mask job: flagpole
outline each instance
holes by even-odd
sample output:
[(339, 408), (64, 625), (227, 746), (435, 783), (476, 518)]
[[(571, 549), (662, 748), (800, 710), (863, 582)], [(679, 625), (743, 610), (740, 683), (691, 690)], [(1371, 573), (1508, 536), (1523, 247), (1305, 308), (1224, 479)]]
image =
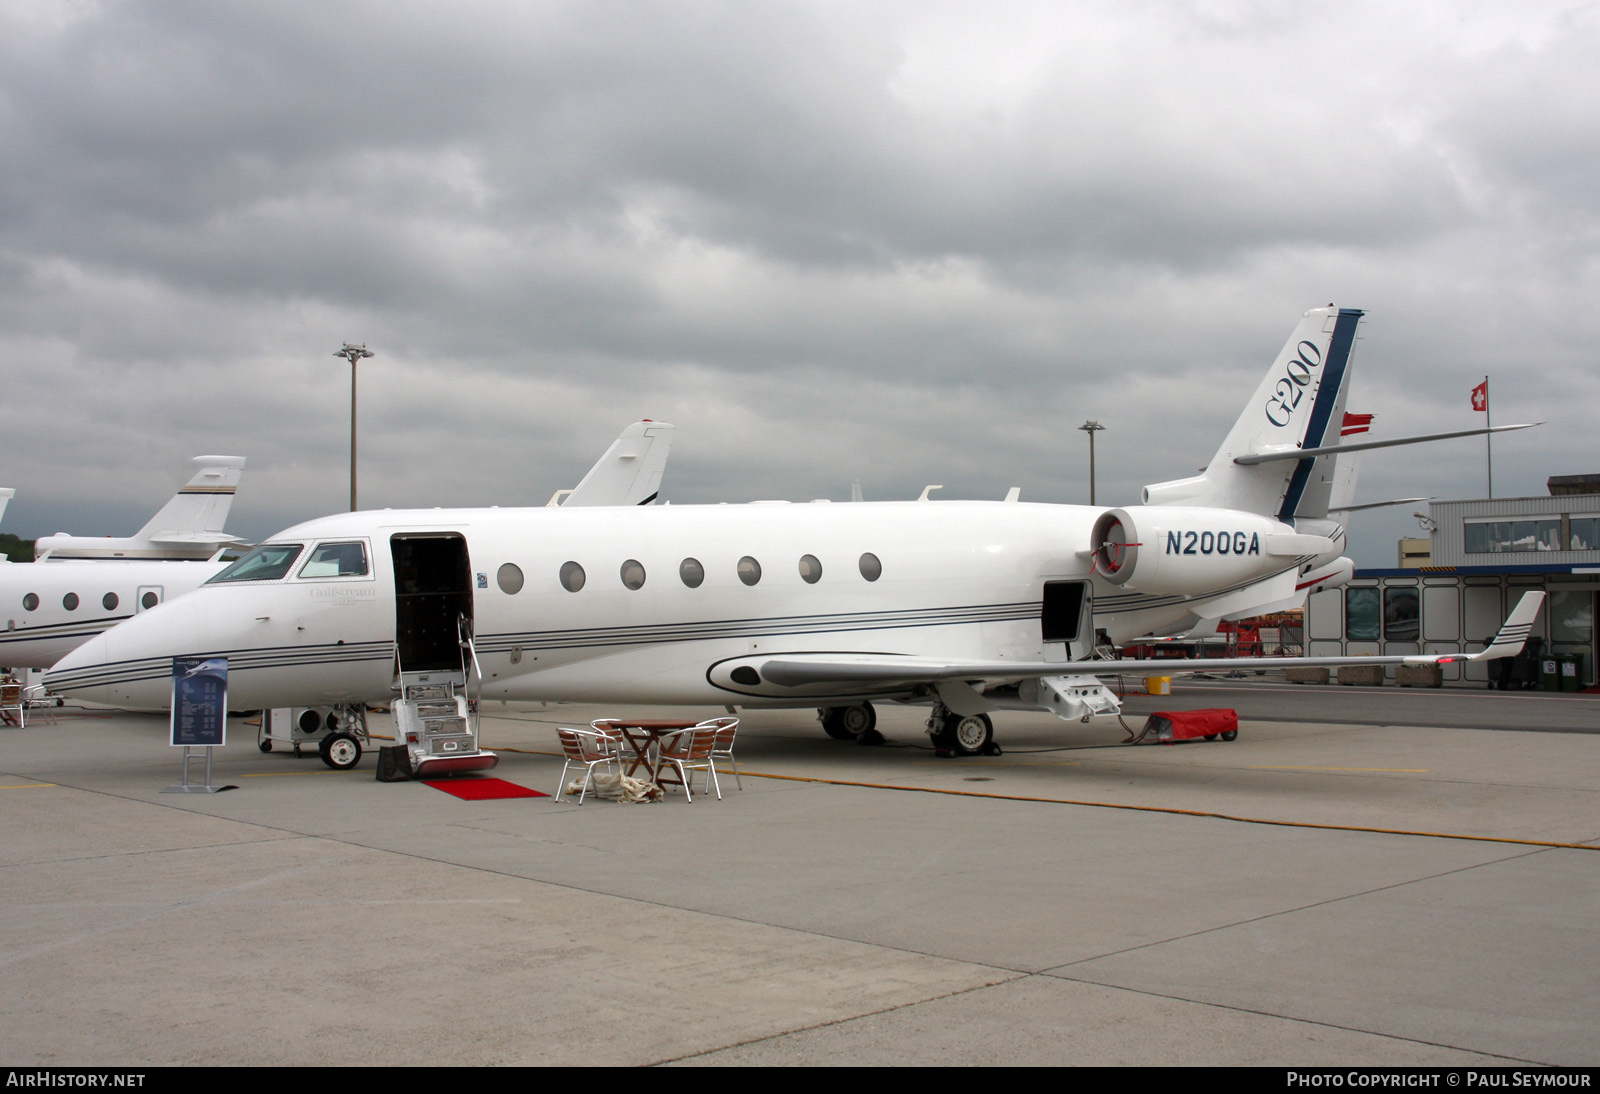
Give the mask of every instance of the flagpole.
[[(1492, 434), (1485, 433), (1486, 445), (1487, 479), (1488, 490), (1487, 497), (1492, 500), (1493, 496), (1492, 463)], [(1484, 398), (1486, 418), (1486, 426), (1492, 428), (1492, 414), (1490, 408), (1489, 378), (1486, 373), (1484, 380)]]

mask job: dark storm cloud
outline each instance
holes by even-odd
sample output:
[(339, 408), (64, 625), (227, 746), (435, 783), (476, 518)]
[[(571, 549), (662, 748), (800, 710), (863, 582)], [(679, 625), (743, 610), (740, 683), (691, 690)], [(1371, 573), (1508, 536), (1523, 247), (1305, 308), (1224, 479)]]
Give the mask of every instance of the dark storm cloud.
[[(7, 524), (18, 528), (48, 496), (81, 503), (125, 497), (205, 450), (251, 456), (237, 514), (253, 534), (342, 504), (348, 373), (330, 354), (345, 339), (369, 342), (380, 356), (363, 368), (363, 498), (374, 504), (536, 501), (571, 483), (627, 420), (651, 415), (681, 426), (667, 491), (681, 501), (843, 495), (857, 477), (875, 497), (912, 495), (930, 480), (983, 497), (1020, 483), (1030, 498), (1084, 497), (1082, 418), (1103, 420), (1100, 496), (1120, 498), (1203, 464), (1300, 310), (1331, 300), (1371, 308), (1355, 395), (1391, 434), (1473, 424), (1464, 392), (1488, 370), (1496, 375), (1496, 416), (1556, 417), (1545, 379), (1560, 375), (1564, 405), (1594, 399), (1595, 222), (1596, 17), (1584, 6), (1323, 7), (1215, 1), (1198, 4), (593, 3), (291, 6), (246, 3), (17, 5), (0, 18), (0, 342), (24, 415), (7, 483), (20, 487)], [(1366, 461), (1363, 484), (1392, 494), (1481, 490), (1469, 450), (1411, 461)], [(1496, 472), (1528, 493), (1584, 457), (1582, 427), (1552, 426), (1536, 444), (1505, 442)]]

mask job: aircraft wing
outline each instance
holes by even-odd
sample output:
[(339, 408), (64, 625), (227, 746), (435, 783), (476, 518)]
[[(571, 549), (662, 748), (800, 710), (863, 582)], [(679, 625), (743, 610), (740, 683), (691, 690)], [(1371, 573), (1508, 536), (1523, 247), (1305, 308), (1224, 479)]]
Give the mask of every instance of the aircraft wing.
[(1171, 659), (1050, 662), (959, 660), (866, 653), (801, 653), (745, 656), (718, 663), (708, 674), (713, 683), (728, 690), (767, 697), (896, 695), (953, 684), (971, 687), (1039, 678), (1156, 674), (1167, 675), (1247, 669), (1405, 664), (1422, 665), (1491, 660), (1515, 655), (1522, 650), (1546, 594), (1532, 591), (1524, 594), (1488, 647), (1477, 653), (1376, 656)]

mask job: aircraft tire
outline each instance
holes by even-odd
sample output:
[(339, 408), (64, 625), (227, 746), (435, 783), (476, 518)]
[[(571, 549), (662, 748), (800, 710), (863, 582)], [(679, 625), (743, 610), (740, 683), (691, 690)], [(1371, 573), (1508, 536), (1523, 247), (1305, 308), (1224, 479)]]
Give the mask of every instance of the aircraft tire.
[(829, 737), (838, 740), (857, 740), (875, 730), (876, 716), (875, 710), (870, 703), (863, 702), (854, 706), (823, 708), (821, 715), (822, 726)]
[(319, 745), (319, 752), (324, 763), (337, 770), (346, 770), (354, 767), (359, 762), (362, 752), (360, 744), (355, 737), (347, 733), (335, 733), (324, 738)]
[(975, 755), (985, 753), (993, 742), (993, 725), (987, 714), (965, 716), (952, 713), (945, 718), (934, 742), (937, 748), (960, 755)]

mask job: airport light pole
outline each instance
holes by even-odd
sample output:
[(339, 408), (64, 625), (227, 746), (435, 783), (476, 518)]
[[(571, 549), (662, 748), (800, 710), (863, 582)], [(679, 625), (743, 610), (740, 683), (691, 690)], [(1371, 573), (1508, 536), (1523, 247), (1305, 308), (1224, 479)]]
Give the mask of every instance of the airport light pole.
[(1095, 420), (1086, 420), (1079, 430), (1087, 433), (1089, 441), (1089, 464), (1090, 482), (1089, 503), (1092, 505), (1096, 504), (1095, 480), (1096, 476), (1095, 461), (1095, 432), (1102, 431), (1106, 428)]
[(357, 364), (360, 359), (374, 357), (374, 352), (366, 348), (365, 344), (357, 345), (346, 342), (334, 355), (348, 360), (351, 367), (350, 487), (350, 509), (355, 512), (357, 505)]

